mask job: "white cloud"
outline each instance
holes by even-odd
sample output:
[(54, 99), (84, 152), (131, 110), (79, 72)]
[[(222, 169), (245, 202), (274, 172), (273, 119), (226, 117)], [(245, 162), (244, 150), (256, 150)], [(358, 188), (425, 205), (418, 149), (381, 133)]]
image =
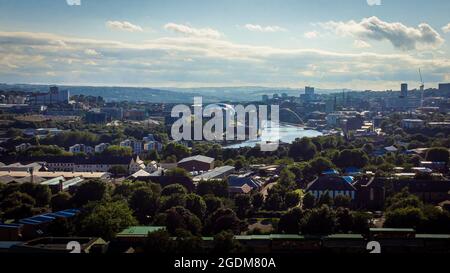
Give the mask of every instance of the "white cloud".
[(312, 31), (304, 33), (304, 37), (308, 39), (314, 39), (318, 37), (319, 37), (319, 32), (315, 31)]
[(370, 44), (364, 41), (360, 40), (355, 40), (353, 45), (354, 45), (355, 48), (370, 48), (371, 46)]
[(263, 26), (255, 24), (247, 24), (243, 27), (250, 31), (259, 32), (285, 32), (288, 30), (279, 26)]
[(143, 30), (143, 28), (137, 25), (135, 25), (127, 21), (108, 21), (106, 24), (108, 28), (112, 29), (117, 30), (132, 32), (142, 32)]
[(382, 3), (382, 1), (380, 0), (367, 0), (367, 4), (370, 6), (380, 6)]
[[(426, 72), (430, 83), (444, 80), (450, 69), (450, 59), (446, 56), (421, 56), (404, 52), (396, 54), (360, 53), (346, 53), (313, 49), (281, 48), (240, 44), (220, 39), (181, 37), (168, 37), (155, 39), (140, 43), (129, 43), (114, 41), (77, 38), (45, 33), (9, 32), (0, 32), (0, 82), (46, 82), (107, 85), (162, 86), (174, 86), (265, 85), (298, 86), (299, 82), (307, 82), (323, 87), (340, 87), (370, 89), (396, 88), (399, 82), (416, 80), (417, 74), (415, 67), (422, 67)], [(58, 71), (52, 78), (44, 73)]]
[(98, 56), (101, 54), (96, 51), (97, 50), (91, 49), (85, 49), (84, 52), (86, 55), (93, 56)]
[(81, 0), (66, 0), (66, 3), (70, 6), (80, 6), (81, 4)]
[(448, 33), (450, 32), (450, 23), (446, 25), (447, 26), (442, 27), (443, 32)]
[(168, 30), (188, 36), (217, 39), (221, 38), (223, 35), (218, 31), (214, 29), (210, 28), (196, 28), (186, 25), (173, 23), (169, 23), (164, 26), (164, 27), (167, 31)]
[(444, 42), (444, 40), (438, 32), (429, 25), (425, 23), (420, 24), (417, 28), (409, 27), (399, 22), (390, 23), (381, 20), (377, 17), (373, 16), (374, 17), (365, 18), (358, 22), (353, 20), (346, 22), (339, 22), (331, 21), (324, 23), (320, 23), (319, 25), (342, 36), (352, 36), (363, 39), (370, 39), (379, 41), (388, 40), (395, 47), (402, 50), (408, 50), (430, 48), (439, 48)]

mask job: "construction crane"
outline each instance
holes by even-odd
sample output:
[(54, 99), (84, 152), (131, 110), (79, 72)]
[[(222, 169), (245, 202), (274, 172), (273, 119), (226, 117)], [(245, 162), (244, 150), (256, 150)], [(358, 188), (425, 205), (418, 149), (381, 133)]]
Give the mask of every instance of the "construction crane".
[(420, 88), (421, 96), (421, 100), (420, 107), (423, 108), (424, 100), (424, 82), (422, 76), (421, 70), (419, 67), (420, 84), (421, 82)]

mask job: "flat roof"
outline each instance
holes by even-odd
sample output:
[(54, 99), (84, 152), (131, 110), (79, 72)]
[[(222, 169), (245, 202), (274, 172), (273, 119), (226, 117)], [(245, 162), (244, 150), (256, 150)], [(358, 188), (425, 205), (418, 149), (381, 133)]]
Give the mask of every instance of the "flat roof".
[(334, 234), (324, 237), (324, 239), (363, 239), (364, 237), (360, 234)]
[(146, 236), (150, 233), (166, 229), (166, 227), (162, 226), (132, 226), (122, 231), (115, 236), (118, 237), (142, 237)]
[(228, 172), (236, 170), (235, 169), (235, 167), (231, 166), (222, 166), (213, 169), (207, 172), (201, 174), (193, 178), (196, 180), (209, 179), (217, 178), (216, 177)]
[(212, 163), (215, 159), (213, 158), (201, 155), (196, 155), (198, 156), (193, 156), (185, 158), (179, 161), (178, 163), (182, 163), (192, 161), (198, 161), (208, 163)]
[[(37, 177), (48, 178), (55, 178), (59, 177), (70, 178), (80, 177), (87, 178), (102, 178), (109, 174), (106, 172), (34, 172), (33, 175)], [(19, 178), (28, 177), (31, 175), (29, 172), (1, 171), (0, 172), (0, 177), (5, 176), (9, 176)]]
[(402, 228), (370, 228), (370, 232), (415, 232), (415, 230), (414, 229)]
[(450, 234), (416, 234), (415, 238), (426, 239), (450, 239)]

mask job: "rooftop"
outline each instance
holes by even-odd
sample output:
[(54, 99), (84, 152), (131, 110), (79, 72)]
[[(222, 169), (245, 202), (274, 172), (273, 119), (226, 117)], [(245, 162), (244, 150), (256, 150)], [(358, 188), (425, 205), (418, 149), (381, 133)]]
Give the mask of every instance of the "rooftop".
[[(78, 177), (89, 178), (93, 179), (97, 178), (99, 179), (108, 176), (108, 173), (104, 172), (36, 172), (32, 174), (37, 177), (44, 178), (58, 178), (56, 177), (73, 178)], [(31, 174), (28, 172), (0, 171), (0, 177), (8, 176), (18, 178), (30, 177)]]
[(192, 161), (198, 161), (207, 163), (211, 163), (214, 162), (215, 159), (210, 157), (199, 155), (195, 156), (193, 156), (185, 158), (179, 161), (178, 163), (182, 163)]
[(163, 226), (132, 226), (122, 231), (115, 236), (118, 237), (145, 237), (150, 233), (156, 232), (157, 231), (161, 231), (167, 229)]
[(213, 179), (226, 173), (231, 172), (235, 170), (235, 167), (231, 166), (221, 166), (209, 171), (199, 175), (194, 178), (194, 180), (206, 180)]

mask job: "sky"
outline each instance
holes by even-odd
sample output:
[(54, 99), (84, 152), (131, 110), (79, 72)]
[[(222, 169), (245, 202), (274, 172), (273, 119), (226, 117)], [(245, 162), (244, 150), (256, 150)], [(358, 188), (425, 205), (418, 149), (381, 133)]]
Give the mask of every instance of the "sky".
[(242, 0), (129, 0), (125, 1), (113, 0), (0, 0), (0, 83), (21, 83), (111, 86), (178, 87), (256, 86), (300, 88), (307, 85), (325, 89), (385, 90), (390, 89), (398, 90), (401, 82), (410, 83), (410, 90), (420, 85), (418, 71), (421, 67), (426, 87), (437, 87), (438, 82), (450, 82), (450, 1), (444, 0)]

